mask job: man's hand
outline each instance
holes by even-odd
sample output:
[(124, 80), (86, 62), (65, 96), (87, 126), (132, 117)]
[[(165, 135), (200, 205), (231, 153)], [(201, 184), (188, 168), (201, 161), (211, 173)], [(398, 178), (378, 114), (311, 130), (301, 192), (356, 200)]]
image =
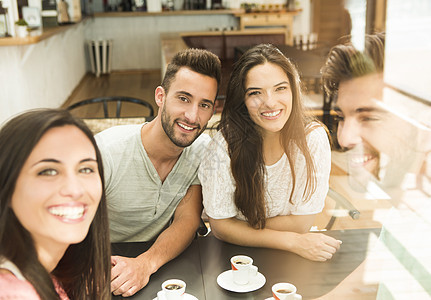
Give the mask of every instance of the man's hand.
[(178, 205), (175, 211), (172, 224), (159, 235), (153, 245), (145, 252), (135, 258), (129, 258), (118, 256), (112, 256), (111, 259), (112, 268), (111, 273), (111, 290), (114, 295), (121, 295), (125, 297), (131, 296), (147, 285), (150, 276), (166, 263), (176, 257), (186, 249), (193, 239), (199, 225), (202, 208), (202, 194), (200, 185), (192, 185)]
[(304, 234), (300, 234), (297, 241), (294, 245), (293, 253), (294, 252), (298, 254), (307, 259), (315, 261), (325, 261), (332, 258), (333, 254), (339, 249), (342, 242), (324, 234), (318, 233), (306, 233)]
[(153, 273), (149, 261), (140, 257), (134, 258), (130, 258), (118, 256), (112, 256), (111, 259), (112, 270), (111, 271), (111, 292), (115, 295), (121, 295), (124, 297), (128, 297), (133, 295), (140, 290), (145, 286), (146, 286), (152, 273)]

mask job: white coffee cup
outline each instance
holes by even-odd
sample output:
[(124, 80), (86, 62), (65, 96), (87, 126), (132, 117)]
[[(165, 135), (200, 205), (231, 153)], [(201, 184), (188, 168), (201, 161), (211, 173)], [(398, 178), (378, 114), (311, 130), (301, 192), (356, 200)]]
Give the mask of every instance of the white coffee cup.
[(248, 284), (253, 277), (257, 275), (258, 269), (257, 267), (253, 265), (253, 260), (251, 257), (243, 255), (237, 255), (232, 257), (230, 261), (231, 263), (233, 278), (234, 283), (240, 285), (244, 285)]
[(177, 279), (170, 279), (162, 283), (162, 290), (166, 299), (169, 300), (178, 300), (182, 299), (186, 289), (186, 284), (184, 281)]
[(272, 290), (273, 298), (276, 300), (301, 300), (302, 296), (296, 293), (297, 292), (297, 288), (292, 284), (288, 283), (277, 283), (272, 286)]

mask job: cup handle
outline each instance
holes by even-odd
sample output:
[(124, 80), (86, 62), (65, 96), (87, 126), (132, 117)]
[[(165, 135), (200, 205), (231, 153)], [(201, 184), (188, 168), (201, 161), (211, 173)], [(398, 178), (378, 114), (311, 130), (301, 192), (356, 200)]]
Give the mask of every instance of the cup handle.
[(295, 294), (294, 298), (296, 299), (294, 300), (302, 300), (302, 296), (299, 294)]
[(249, 271), (250, 269), (250, 273), (252, 276), (256, 276), (258, 272), (258, 267), (253, 265), (251, 265)]

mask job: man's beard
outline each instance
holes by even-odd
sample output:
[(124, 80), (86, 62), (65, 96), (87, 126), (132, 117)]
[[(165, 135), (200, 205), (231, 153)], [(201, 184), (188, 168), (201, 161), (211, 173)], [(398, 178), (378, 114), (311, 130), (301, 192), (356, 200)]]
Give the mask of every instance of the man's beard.
[[(175, 132), (174, 128), (175, 124), (181, 119), (177, 119), (173, 121), (171, 121), (171, 119), (167, 113), (165, 108), (163, 108), (162, 111), (161, 116), (161, 120), (162, 126), (165, 132), (168, 137), (172, 142), (175, 145), (182, 148), (190, 146), (199, 136), (205, 129), (206, 127), (205, 125), (201, 130), (201, 126), (198, 124), (189, 124), (192, 125), (196, 125), (197, 127), (197, 132), (194, 138), (192, 138), (189, 140), (180, 139), (175, 136)], [(183, 122), (186, 123), (188, 122)]]

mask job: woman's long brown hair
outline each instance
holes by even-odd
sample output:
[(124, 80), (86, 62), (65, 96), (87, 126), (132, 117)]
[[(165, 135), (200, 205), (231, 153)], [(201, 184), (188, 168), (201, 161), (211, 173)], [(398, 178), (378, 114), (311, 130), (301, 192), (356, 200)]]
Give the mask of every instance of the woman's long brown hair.
[(281, 131), (280, 142), (286, 154), (291, 168), (292, 178), (292, 191), (289, 198), (291, 202), (296, 187), (295, 164), (295, 145), (305, 157), (307, 169), (307, 180), (304, 195), (304, 201), (309, 200), (315, 189), (316, 182), (315, 175), (315, 167), (306, 142), (306, 135), (313, 129), (309, 125), (312, 119), (306, 116), (301, 97), (300, 81), (298, 72), (293, 64), (274, 45), (262, 44), (248, 50), (235, 64), (227, 87), (226, 98), (219, 127), (228, 145), (228, 150), (231, 161), (231, 169), (236, 185), (234, 196), (234, 201), (238, 209), (245, 217), (250, 226), (261, 229), (265, 227), (266, 217), (265, 194), (266, 187), (264, 180), (266, 171), (263, 155), (263, 140), (259, 127), (251, 119), (245, 103), (245, 86), (247, 74), (253, 67), (267, 63), (272, 63), (282, 68), (288, 77), (292, 93), (292, 110), (289, 118)]

